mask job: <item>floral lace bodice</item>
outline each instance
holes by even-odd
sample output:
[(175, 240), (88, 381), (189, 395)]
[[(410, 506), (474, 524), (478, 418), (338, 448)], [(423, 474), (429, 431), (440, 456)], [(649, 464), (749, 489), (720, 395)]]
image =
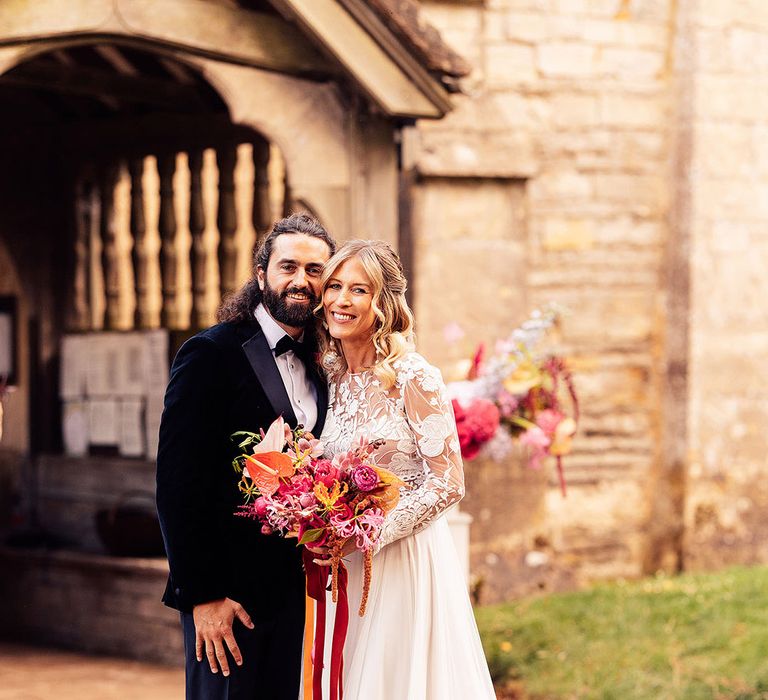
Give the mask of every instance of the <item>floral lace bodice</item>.
[(377, 549), (424, 528), (464, 495), (463, 468), (453, 412), (440, 372), (420, 355), (413, 351), (394, 364), (397, 375), (396, 384), (387, 392), (372, 371), (346, 375), (329, 386), (329, 409), (321, 439), (328, 457), (348, 450), (359, 436), (385, 443), (373, 453), (376, 464), (392, 471), (408, 485), (402, 490), (399, 504), (386, 520)]

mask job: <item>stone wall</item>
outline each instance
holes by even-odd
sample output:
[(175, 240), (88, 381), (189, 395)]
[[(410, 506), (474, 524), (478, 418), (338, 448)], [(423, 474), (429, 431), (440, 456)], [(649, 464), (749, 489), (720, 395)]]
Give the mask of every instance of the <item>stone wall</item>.
[(696, 66), (693, 94), (696, 115), (692, 124), (691, 209), (691, 264), (689, 435), (690, 464), (686, 505), (686, 567), (709, 568), (729, 563), (767, 562), (768, 558), (768, 489), (764, 479), (768, 417), (768, 283), (765, 272), (768, 255), (768, 116), (768, 4), (756, 1), (721, 0), (702, 3), (699, 12), (691, 18), (693, 55)]
[[(483, 600), (493, 600), (533, 590), (578, 585), (597, 578), (640, 575), (648, 558), (647, 532), (655, 495), (667, 487), (659, 449), (665, 333), (665, 290), (660, 284), (670, 223), (673, 132), (672, 52), (675, 38), (672, 0), (490, 0), (484, 3), (422, 2), (426, 18), (475, 66), (453, 113), (437, 123), (419, 122), (409, 141), (411, 163), (419, 174), (414, 221), (416, 244), (415, 303), (422, 350), (450, 374), (454, 362), (471, 354), (476, 344), (506, 335), (532, 308), (553, 300), (570, 309), (554, 347), (568, 354), (575, 371), (584, 414), (575, 450), (566, 463), (570, 492), (563, 501), (551, 475), (527, 471), (520, 454), (508, 464), (468, 463), (468, 494), (464, 506), (473, 516), (473, 573), (483, 581)], [(442, 328), (453, 320), (466, 330), (465, 338), (452, 344), (443, 339)], [(682, 514), (669, 512), (670, 532)]]

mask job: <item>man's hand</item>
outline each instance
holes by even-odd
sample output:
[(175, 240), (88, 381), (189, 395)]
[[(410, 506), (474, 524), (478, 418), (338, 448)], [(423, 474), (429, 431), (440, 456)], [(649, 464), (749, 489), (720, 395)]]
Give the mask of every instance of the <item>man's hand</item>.
[(235, 616), (249, 629), (253, 629), (254, 625), (244, 608), (239, 603), (227, 598), (196, 605), (193, 609), (193, 617), (196, 633), (196, 656), (198, 661), (202, 661), (204, 651), (213, 673), (217, 673), (220, 665), (224, 677), (230, 674), (225, 648), (225, 643), (238, 666), (243, 664), (242, 655), (233, 634), (232, 627)]

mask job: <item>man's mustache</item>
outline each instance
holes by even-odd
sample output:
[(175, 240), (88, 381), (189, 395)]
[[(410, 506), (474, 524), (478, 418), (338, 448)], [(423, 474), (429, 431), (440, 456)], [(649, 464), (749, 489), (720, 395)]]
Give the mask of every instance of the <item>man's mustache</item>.
[(290, 294), (305, 294), (308, 298), (316, 301), (317, 297), (309, 287), (301, 288), (293, 287), (285, 290), (280, 294), (281, 298), (285, 299)]

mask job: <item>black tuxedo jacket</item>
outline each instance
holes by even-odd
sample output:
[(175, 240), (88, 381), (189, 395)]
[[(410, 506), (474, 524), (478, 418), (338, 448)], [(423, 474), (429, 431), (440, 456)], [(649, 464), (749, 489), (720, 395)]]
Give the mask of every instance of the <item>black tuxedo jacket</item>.
[[(262, 535), (258, 522), (234, 514), (243, 501), (237, 485), (241, 477), (232, 468), (232, 459), (239, 452), (229, 436), (236, 431), (266, 429), (279, 414), (294, 427), (297, 420), (267, 341), (256, 320), (252, 322), (219, 324), (192, 337), (182, 346), (173, 362), (160, 429), (157, 465), (157, 506), (171, 572), (163, 600), (168, 606), (187, 612), (200, 603), (228, 597), (244, 605), (255, 620), (268, 616), (278, 616), (286, 606), (303, 606), (305, 586), (297, 541)], [(306, 367), (318, 392), (318, 421), (312, 432), (319, 436), (327, 408), (327, 386), (314, 367)]]

